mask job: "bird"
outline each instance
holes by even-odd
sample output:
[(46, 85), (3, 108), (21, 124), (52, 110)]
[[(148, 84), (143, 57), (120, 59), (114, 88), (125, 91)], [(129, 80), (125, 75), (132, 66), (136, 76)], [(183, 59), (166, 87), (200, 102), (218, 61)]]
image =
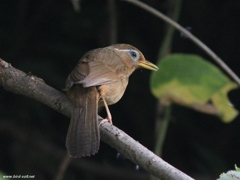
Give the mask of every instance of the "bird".
[(112, 105), (120, 100), (124, 93), (128, 84), (129, 77), (137, 68), (144, 68), (150, 70), (157, 71), (158, 67), (145, 59), (144, 55), (134, 46), (127, 44), (113, 44), (113, 45), (92, 50), (86, 53), (79, 61), (67, 78), (65, 89), (67, 94), (73, 105), (70, 122), (66, 139), (66, 146), (69, 156), (73, 158), (77, 158), (94, 155), (98, 152), (100, 144), (100, 137), (98, 117), (98, 108), (104, 106), (108, 116), (100, 123), (107, 121), (112, 124), (112, 117), (108, 105)]

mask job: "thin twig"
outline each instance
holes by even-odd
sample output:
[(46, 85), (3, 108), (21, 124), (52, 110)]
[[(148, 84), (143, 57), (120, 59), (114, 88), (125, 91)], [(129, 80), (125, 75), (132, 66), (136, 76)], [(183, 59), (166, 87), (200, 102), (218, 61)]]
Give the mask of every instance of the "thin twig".
[[(172, 26), (168, 24), (166, 24), (166, 33), (163, 40), (159, 50), (158, 57), (158, 61), (171, 52), (173, 37), (175, 30), (176, 29)], [(177, 0), (175, 1), (170, 1), (169, 4), (171, 3), (172, 4), (169, 10), (166, 10), (170, 12), (168, 12), (168, 16), (170, 16), (173, 20), (177, 22), (179, 18), (181, 10), (182, 0)]]
[(65, 171), (66, 173), (67, 168), (69, 165), (71, 161), (71, 158), (68, 156), (67, 152), (61, 163), (58, 170), (56, 176), (55, 174), (54, 180), (62, 180), (64, 177)]
[(112, 0), (108, 0), (108, 4), (109, 18), (109, 44), (116, 44), (117, 42), (117, 28), (118, 30), (117, 25), (117, 10), (116, 1)]
[(80, 12), (81, 8), (81, 4), (80, 6), (81, 2), (81, 0), (71, 0), (73, 7), (76, 12)]
[(226, 65), (222, 59), (215, 54), (212, 50), (196, 37), (191, 33), (188, 31), (183, 27), (177, 23), (173, 21), (173, 20), (166, 16), (162, 13), (144, 3), (137, 0), (122, 0), (133, 4), (139, 7), (156, 16), (174, 27), (185, 35), (190, 39), (198, 46), (202, 49), (223, 69), (224, 69), (227, 74), (239, 85), (240, 85), (240, 80), (238, 76)]
[[(157, 114), (155, 122), (155, 127), (156, 141), (154, 150), (155, 154), (160, 155), (158, 156), (162, 157), (162, 151), (167, 131), (168, 126), (170, 119), (170, 107), (167, 107), (161, 103), (160, 99), (157, 104), (157, 109), (156, 107)], [(167, 28), (166, 29), (166, 34), (159, 50), (158, 60), (162, 59), (164, 56), (168, 55), (171, 51), (172, 43), (173, 39), (173, 35), (175, 31), (175, 27), (168, 25), (170, 24), (166, 24)], [(174, 21), (178, 21), (179, 16), (181, 10), (182, 0), (176, 0), (174, 4), (171, 0), (169, 4), (172, 3), (172, 7), (171, 5), (168, 10), (168, 14)], [(162, 118), (162, 114), (163, 116), (165, 118)]]
[(162, 156), (162, 152), (165, 139), (167, 132), (168, 127), (171, 115), (171, 105), (164, 107), (165, 111), (164, 110), (165, 115), (164, 113), (164, 118), (159, 121), (161, 121), (161, 125), (159, 129), (161, 129), (156, 133), (158, 133), (157, 136), (157, 140), (155, 145), (155, 149), (154, 150), (155, 154), (161, 157)]

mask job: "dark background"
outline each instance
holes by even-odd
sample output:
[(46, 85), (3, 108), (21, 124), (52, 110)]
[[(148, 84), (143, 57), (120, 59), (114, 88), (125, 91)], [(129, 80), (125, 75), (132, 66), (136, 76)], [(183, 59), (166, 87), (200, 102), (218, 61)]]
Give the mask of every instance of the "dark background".
[[(84, 53), (92, 49), (106, 46), (110, 44), (110, 7), (108, 0), (82, 0), (80, 13), (75, 11), (70, 1), (66, 0), (59, 1), (53, 0), (0, 0), (0, 57), (22, 71), (41, 77), (49, 85), (59, 90), (64, 88), (66, 78), (77, 62)], [(8, 175), (20, 174), (25, 175), (35, 175), (37, 179), (52, 179), (57, 174), (59, 166), (66, 153), (65, 140), (69, 119), (47, 107), (30, 99), (8, 92), (0, 87), (0, 170)], [(194, 178), (201, 179), (215, 179), (223, 172), (234, 168), (234, 164), (240, 165), (240, 145), (239, 141), (240, 131), (240, 121), (239, 117), (230, 124), (224, 124), (215, 117), (199, 113), (186, 108), (174, 105), (169, 128), (167, 134), (163, 151), (163, 159)], [(239, 66), (240, 38), (240, 0), (184, 0), (182, 5), (179, 23), (185, 27), (191, 27), (191, 32), (204, 42), (226, 62), (234, 72), (240, 76)], [(131, 76), (129, 85), (123, 98), (116, 104), (110, 107), (113, 117), (114, 124), (151, 150), (154, 146), (154, 127), (157, 101), (151, 94), (149, 87), (150, 72), (146, 70), (138, 70)], [(166, 24), (145, 11), (123, 1), (116, 1), (117, 29), (117, 42), (132, 44), (141, 50), (147, 59), (155, 63), (157, 60), (158, 52), (165, 34)], [(149, 175), (143, 170), (138, 168), (107, 145), (101, 143), (100, 151), (96, 156), (75, 160), (70, 163), (65, 175), (65, 179), (147, 179)], [(200, 55), (212, 61), (208, 56), (188, 39), (181, 36), (179, 32), (175, 32), (171, 52), (194, 53)], [(165, 13), (169, 13), (170, 5), (175, 1), (165, 0), (149, 0), (148, 4)], [(229, 95), (232, 102), (238, 110), (240, 109), (239, 96), (239, 90), (234, 90)]]

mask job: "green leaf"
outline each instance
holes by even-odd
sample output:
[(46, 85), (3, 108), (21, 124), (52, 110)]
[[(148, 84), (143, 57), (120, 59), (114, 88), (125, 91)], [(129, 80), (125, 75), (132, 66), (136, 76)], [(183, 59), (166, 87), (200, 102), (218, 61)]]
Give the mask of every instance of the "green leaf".
[(199, 56), (191, 54), (172, 54), (165, 57), (158, 63), (159, 71), (152, 73), (151, 82), (151, 90), (155, 97), (159, 98), (162, 103), (168, 104), (175, 103), (192, 108), (199, 111), (218, 116), (223, 122), (229, 122), (233, 120), (237, 115), (238, 111), (233, 108), (228, 99), (227, 94), (231, 89), (237, 88), (237, 84), (233, 82), (225, 75), (215, 66), (206, 60)]
[(239, 169), (235, 163), (235, 170), (238, 172), (240, 172), (240, 167)]

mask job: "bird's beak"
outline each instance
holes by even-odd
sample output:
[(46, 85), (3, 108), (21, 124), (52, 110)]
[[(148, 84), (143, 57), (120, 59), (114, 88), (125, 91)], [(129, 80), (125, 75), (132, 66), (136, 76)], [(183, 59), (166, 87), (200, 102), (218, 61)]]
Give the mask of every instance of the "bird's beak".
[(149, 70), (158, 71), (159, 68), (155, 65), (152, 63), (148, 61), (140, 61), (138, 64), (139, 67), (144, 68)]

